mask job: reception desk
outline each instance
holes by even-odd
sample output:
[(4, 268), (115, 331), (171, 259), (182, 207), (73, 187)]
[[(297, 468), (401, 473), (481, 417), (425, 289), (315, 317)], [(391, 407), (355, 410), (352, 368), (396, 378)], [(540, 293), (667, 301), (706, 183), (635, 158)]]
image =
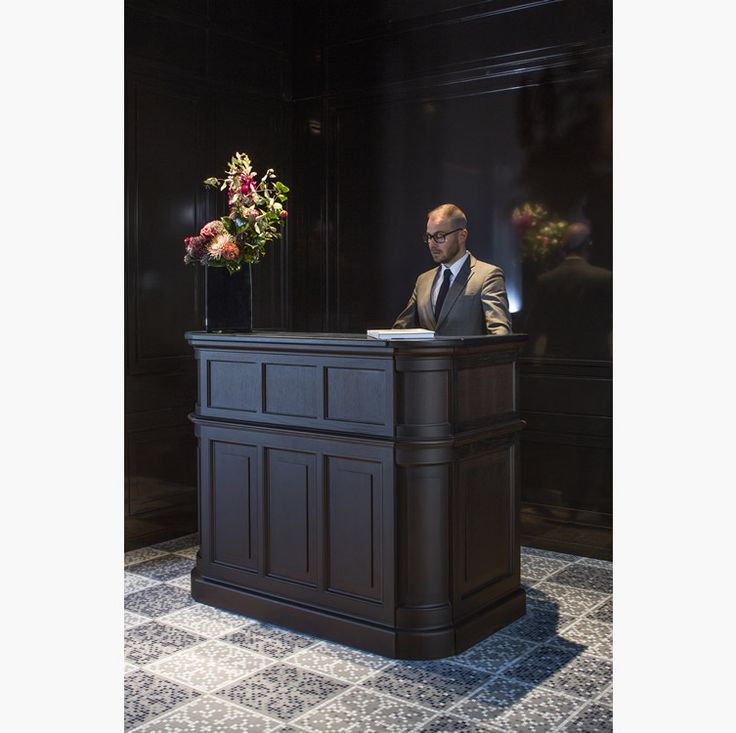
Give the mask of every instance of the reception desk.
[(526, 336), (517, 335), (382, 342), (358, 335), (261, 332), (241, 334), (186, 333), (198, 363), (198, 403), (191, 417), (198, 440), (200, 552), (192, 576), (192, 596), (201, 602), (390, 657), (427, 660), (457, 654), (525, 613), (525, 595), (520, 585), (518, 435), (523, 426), (517, 407), (517, 356)]

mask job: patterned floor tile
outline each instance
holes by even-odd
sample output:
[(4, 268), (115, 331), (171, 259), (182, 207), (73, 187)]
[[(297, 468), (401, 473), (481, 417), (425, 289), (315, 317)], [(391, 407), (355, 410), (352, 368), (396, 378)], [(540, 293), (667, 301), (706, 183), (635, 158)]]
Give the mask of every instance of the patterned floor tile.
[(167, 655), (175, 653), (203, 640), (202, 637), (152, 621), (146, 624), (140, 625), (125, 631), (125, 654), (126, 660), (140, 665), (155, 661)]
[(613, 565), (612, 561), (606, 560), (602, 560), (594, 558), (580, 558), (577, 564), (588, 565), (595, 567), (603, 568), (612, 569)]
[(217, 640), (209, 640), (145, 666), (148, 671), (192, 687), (203, 692), (211, 692), (273, 663), (271, 660), (254, 653)]
[(595, 702), (609, 707), (613, 707), (613, 687), (612, 685), (604, 691), (596, 698)]
[(386, 658), (336, 644), (324, 643), (319, 643), (296, 654), (290, 659), (290, 663), (318, 672), (325, 674), (339, 680), (354, 683), (360, 682), (369, 675), (386, 666), (390, 662)]
[(610, 659), (612, 655), (612, 625), (587, 618), (583, 618), (568, 626), (549, 641), (553, 643), (563, 643), (572, 642), (583, 647), (583, 651)]
[(194, 565), (193, 561), (187, 558), (171, 554), (166, 555), (148, 560), (143, 562), (126, 566), (126, 571), (151, 578), (160, 581), (165, 581), (174, 579), (191, 572)]
[(364, 733), (369, 730), (373, 733), (403, 733), (430, 719), (434, 713), (407, 702), (396, 700), (369, 690), (357, 688), (338, 696), (334, 700), (299, 718), (296, 722), (305, 729), (321, 733)]
[(124, 595), (128, 595), (135, 592), (151, 587), (160, 583), (160, 581), (125, 571), (124, 576)]
[(586, 618), (607, 623), (613, 623), (613, 601), (612, 598), (606, 601), (586, 614)]
[(453, 658), (453, 661), (464, 663), (494, 674), (511, 662), (529, 651), (535, 646), (535, 642), (531, 642), (509, 636), (494, 634)]
[(163, 584), (159, 584), (153, 587), (125, 596), (125, 609), (152, 617), (159, 617), (184, 607), (192, 605), (194, 601), (189, 593), (183, 589)]
[(124, 611), (124, 628), (127, 629), (140, 625), (144, 623), (150, 622), (151, 618), (129, 611)]
[(278, 663), (239, 682), (216, 693), (217, 695), (268, 716), (288, 721), (304, 713), (311, 708), (331, 698), (349, 687), (349, 685), (313, 672), (281, 663)]
[(136, 730), (135, 733), (237, 733), (244, 730), (250, 733), (271, 733), (279, 728), (280, 723), (216, 697), (207, 695), (200, 697), (165, 715), (159, 717)]
[(556, 606), (536, 606), (528, 603), (525, 616), (499, 630), (495, 636), (513, 636), (527, 641), (540, 642), (547, 640), (561, 629), (570, 624), (574, 617), (560, 614)]
[(520, 580), (522, 587), (526, 590), (542, 581), (538, 578), (534, 578), (527, 576), (521, 575)]
[(538, 580), (570, 566), (570, 562), (558, 559), (526, 554), (522, 554), (521, 559), (521, 574), (527, 577), (534, 578)]
[(245, 628), (222, 638), (225, 641), (276, 659), (281, 659), (292, 654), (297, 651), (317, 644), (320, 640), (283, 629), (279, 627), (271, 626), (259, 623), (255, 623)]
[(207, 638), (218, 637), (253, 623), (249, 618), (202, 604), (197, 603), (157, 618), (160, 622), (195, 633)]
[(125, 729), (128, 730), (170, 710), (175, 707), (196, 698), (200, 693), (185, 688), (173, 682), (155, 676), (149, 673), (140, 670), (125, 676)]
[(172, 554), (180, 555), (181, 556), (186, 557), (192, 560), (196, 560), (199, 549), (199, 545), (197, 544), (190, 547), (174, 550), (172, 550)]
[(612, 628), (612, 563), (527, 547), (522, 548), (522, 582), (527, 590), (527, 615), (453, 658), (428, 662), (397, 661), (305, 635), (195, 602), (191, 596), (191, 573), (199, 546), (198, 534), (125, 553), (126, 727), (141, 733), (202, 733), (252, 731), (271, 733), (383, 733), (462, 731), (509, 733), (608, 731), (612, 724)]
[(491, 676), (486, 672), (471, 669), (442, 660), (427, 662), (403, 662), (394, 664), (363, 683), (363, 686), (442, 711), (456, 702), (486, 681)]
[(521, 547), (522, 558), (525, 555), (532, 555), (545, 558), (560, 560), (570, 563), (575, 562), (579, 560), (579, 556), (542, 549), (527, 547)]
[(154, 548), (170, 552), (200, 545), (199, 533), (194, 533), (192, 534), (159, 543), (152, 546)]
[(532, 691), (533, 687), (514, 680), (501, 677), (496, 677), (478, 691), (454, 707), (452, 712), (482, 723), (496, 725), (496, 720), (525, 698)]
[(613, 714), (610, 708), (593, 703), (587, 706), (564, 726), (560, 729), (562, 733), (606, 733), (613, 730)]
[(487, 733), (491, 729), (484, 725), (449, 714), (443, 714), (436, 717), (420, 729), (418, 733), (453, 733), (457, 731), (461, 731), (465, 733)]
[(567, 665), (546, 679), (542, 683), (545, 687), (569, 694), (585, 700), (591, 700), (607, 688), (612, 683), (612, 664), (609, 660), (587, 654), (583, 654), (573, 660)]
[(522, 731), (526, 733), (545, 733), (553, 729), (569, 717), (572, 713), (581, 708), (584, 703), (563, 695), (543, 689), (534, 689), (518, 701), (508, 710), (501, 715), (494, 723), (500, 729), (510, 731)]
[(190, 573), (185, 573), (187, 574), (165, 581), (169, 585), (181, 588), (191, 593), (191, 587), (192, 581)]
[(568, 665), (582, 653), (582, 646), (569, 643), (565, 645), (548, 643), (537, 647), (519, 660), (513, 663), (502, 672), (503, 677), (512, 678), (521, 682), (533, 685), (539, 685), (546, 681), (552, 676)]
[(527, 599), (530, 604), (545, 605), (551, 609), (555, 607), (560, 614), (572, 616), (581, 615), (605, 599), (606, 594), (595, 591), (553, 583), (549, 579), (538, 584), (527, 593)]
[(124, 565), (127, 566), (131, 564), (142, 562), (156, 557), (160, 557), (166, 554), (166, 552), (150, 547), (146, 547), (127, 552), (124, 556)]
[(609, 594), (613, 593), (613, 574), (611, 568), (603, 568), (580, 563), (564, 567), (546, 579), (552, 583), (591, 590)]

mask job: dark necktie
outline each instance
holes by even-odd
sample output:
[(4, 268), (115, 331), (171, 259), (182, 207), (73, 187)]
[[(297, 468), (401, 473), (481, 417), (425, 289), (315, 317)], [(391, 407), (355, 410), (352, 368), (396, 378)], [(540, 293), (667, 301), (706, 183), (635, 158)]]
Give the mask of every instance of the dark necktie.
[(450, 286), (451, 270), (447, 267), (444, 271), (443, 280), (437, 298), (434, 310), (435, 321), (439, 321), (439, 316), (441, 312), (442, 306)]

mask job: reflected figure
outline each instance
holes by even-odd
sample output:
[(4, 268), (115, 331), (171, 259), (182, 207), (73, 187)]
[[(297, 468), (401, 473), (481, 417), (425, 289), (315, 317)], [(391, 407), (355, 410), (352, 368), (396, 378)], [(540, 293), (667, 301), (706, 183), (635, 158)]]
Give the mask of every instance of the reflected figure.
[(566, 229), (562, 243), (563, 261), (553, 269), (538, 277), (535, 301), (530, 316), (529, 327), (533, 354), (608, 360), (612, 359), (612, 274), (609, 270), (589, 264), (592, 244), (590, 227), (583, 223), (573, 223)]

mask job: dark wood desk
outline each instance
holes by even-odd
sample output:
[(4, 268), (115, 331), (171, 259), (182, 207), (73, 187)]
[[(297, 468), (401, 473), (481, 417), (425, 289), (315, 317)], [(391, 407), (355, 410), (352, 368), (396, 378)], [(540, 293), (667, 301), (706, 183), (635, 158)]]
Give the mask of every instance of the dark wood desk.
[(191, 332), (186, 335), (198, 361), (198, 402), (192, 418), (199, 444), (199, 522), (202, 545), (192, 577), (192, 595), (198, 601), (391, 657), (426, 659), (455, 655), (525, 613), (525, 595), (520, 585), (518, 435), (523, 426), (517, 411), (517, 358), (525, 336), (446, 338), (422, 341), (379, 341), (356, 335), (258, 332), (246, 335)]

